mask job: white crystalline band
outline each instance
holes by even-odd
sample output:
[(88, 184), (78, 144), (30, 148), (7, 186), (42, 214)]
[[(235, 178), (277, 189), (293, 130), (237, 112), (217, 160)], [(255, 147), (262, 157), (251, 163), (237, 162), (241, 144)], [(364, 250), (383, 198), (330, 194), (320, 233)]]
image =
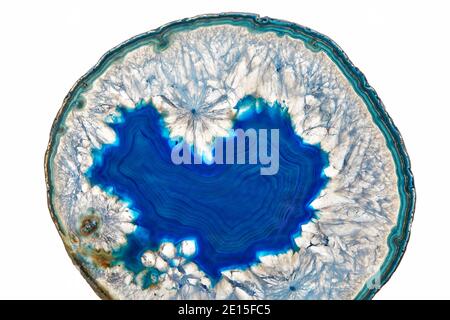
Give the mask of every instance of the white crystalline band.
[[(113, 297), (143, 299), (166, 298), (239, 298), (342, 299), (353, 298), (380, 267), (388, 252), (387, 236), (396, 222), (399, 209), (399, 196), (394, 162), (383, 135), (375, 124), (366, 106), (345, 77), (327, 55), (322, 52), (315, 53), (306, 48), (303, 42), (286, 36), (280, 37), (272, 33), (253, 33), (242, 27), (223, 25), (175, 33), (170, 37), (170, 46), (162, 52), (155, 52), (153, 46), (142, 46), (127, 53), (124, 58), (111, 64), (84, 94), (85, 107), (69, 111), (65, 123), (66, 131), (61, 136), (53, 164), (54, 188), (53, 204), (67, 233), (76, 231), (80, 215), (93, 208), (104, 219), (98, 238), (78, 239), (77, 247), (87, 244), (107, 251), (126, 244), (126, 234), (134, 231), (133, 216), (126, 203), (89, 184), (84, 175), (92, 163), (92, 151), (115, 140), (115, 133), (107, 124), (118, 115), (115, 109), (118, 105), (133, 108), (141, 101), (152, 101), (159, 111), (166, 114), (164, 120), (172, 138), (181, 137), (198, 148), (209, 149), (215, 136), (224, 136), (232, 126), (233, 108), (239, 100), (248, 95), (262, 98), (271, 103), (277, 101), (286, 105), (297, 132), (307, 143), (319, 145), (329, 156), (329, 167), (325, 172), (331, 179), (313, 205), (320, 217), (303, 226), (300, 237), (295, 240), (299, 250), (278, 255), (261, 257), (261, 262), (246, 270), (225, 271), (220, 281), (213, 286), (202, 271), (185, 259), (183, 252), (193, 254), (193, 243), (184, 243), (182, 252), (169, 246), (166, 251), (149, 253), (142, 260), (155, 265), (160, 257), (165, 261), (176, 259), (183, 268), (167, 265), (158, 286), (145, 289), (131, 280), (131, 274), (121, 266), (103, 269), (88, 267), (89, 271), (100, 285), (106, 286)], [(198, 117), (194, 127), (192, 116)]]

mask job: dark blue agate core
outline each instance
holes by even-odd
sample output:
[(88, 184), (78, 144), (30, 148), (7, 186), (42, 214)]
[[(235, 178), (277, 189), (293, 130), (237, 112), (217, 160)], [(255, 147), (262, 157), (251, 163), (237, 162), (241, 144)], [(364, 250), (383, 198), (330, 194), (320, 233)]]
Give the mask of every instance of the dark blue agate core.
[(261, 99), (246, 97), (239, 102), (236, 108), (243, 111), (234, 121), (234, 129), (279, 129), (279, 171), (273, 175), (260, 175), (261, 164), (187, 164), (175, 165), (171, 159), (171, 146), (174, 141), (169, 141), (162, 117), (151, 104), (143, 104), (130, 111), (121, 108), (122, 119), (110, 126), (115, 130), (118, 139), (115, 144), (107, 145), (94, 154), (94, 163), (87, 174), (92, 184), (97, 185), (122, 199), (129, 201), (132, 209), (138, 213), (136, 220), (137, 230), (127, 236), (128, 242), (116, 255), (134, 273), (144, 269), (140, 262), (140, 257), (145, 250), (157, 248), (162, 241), (179, 242), (186, 239), (196, 239), (197, 253), (192, 259), (208, 275), (214, 280), (218, 279), (222, 270), (237, 267), (241, 268), (257, 262), (260, 254), (282, 252), (294, 247), (293, 238), (299, 233), (301, 225), (310, 221), (315, 215), (310, 205), (328, 180), (322, 173), (328, 162), (327, 155), (317, 146), (306, 144), (295, 132), (288, 114), (284, 107), (278, 103), (271, 106)]

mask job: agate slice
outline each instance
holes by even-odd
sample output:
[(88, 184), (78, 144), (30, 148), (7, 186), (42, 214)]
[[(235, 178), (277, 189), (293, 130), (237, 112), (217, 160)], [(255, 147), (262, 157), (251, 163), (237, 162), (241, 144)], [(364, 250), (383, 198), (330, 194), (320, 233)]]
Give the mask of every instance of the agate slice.
[(409, 161), (400, 135), (375, 92), (339, 47), (322, 34), (292, 23), (244, 14), (219, 14), (181, 20), (136, 37), (109, 51), (70, 91), (54, 123), (46, 156), (46, 174), (50, 212), (70, 256), (99, 297), (114, 299), (371, 299), (393, 273), (406, 247), (414, 208), (415, 194)]

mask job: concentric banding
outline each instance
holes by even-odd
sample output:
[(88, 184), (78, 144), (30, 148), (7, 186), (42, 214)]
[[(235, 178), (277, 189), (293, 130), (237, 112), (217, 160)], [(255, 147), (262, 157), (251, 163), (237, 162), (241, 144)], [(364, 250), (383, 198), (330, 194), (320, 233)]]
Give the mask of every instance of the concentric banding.
[[(339, 48), (328, 39), (308, 29), (290, 23), (247, 15), (206, 16), (177, 22), (131, 40), (109, 52), (100, 63), (78, 82), (66, 99), (53, 127), (46, 162), (50, 209), (67, 249), (96, 291), (103, 297), (126, 299), (184, 298), (233, 299), (343, 299), (372, 297), (387, 280), (397, 265), (407, 242), (414, 204), (414, 189), (407, 156), (400, 137), (375, 93)], [(93, 163), (93, 152), (106, 144), (115, 143), (116, 136), (110, 125), (120, 116), (117, 106), (133, 109), (143, 101), (152, 103), (164, 117), (171, 138), (180, 137), (206, 151), (214, 139), (232, 127), (233, 109), (240, 100), (250, 94), (271, 103), (283, 101), (293, 122), (296, 133), (307, 143), (317, 145), (328, 154), (329, 166), (324, 172), (330, 181), (312, 204), (319, 216), (301, 227), (301, 236), (295, 239), (296, 247), (281, 254), (261, 256), (260, 262), (248, 268), (224, 271), (219, 282), (214, 283), (190, 259), (196, 244), (188, 239), (181, 244), (163, 243), (159, 250), (144, 253), (141, 263), (159, 270), (157, 285), (145, 286), (143, 273), (136, 275), (120, 264), (115, 264), (112, 252), (126, 245), (127, 235), (135, 232), (134, 218), (136, 214), (130, 210), (128, 199), (120, 199), (108, 192), (90, 184), (85, 174)], [(193, 104), (200, 110), (207, 105), (209, 112), (222, 115), (220, 122), (204, 117), (205, 126), (192, 127), (187, 115)]]

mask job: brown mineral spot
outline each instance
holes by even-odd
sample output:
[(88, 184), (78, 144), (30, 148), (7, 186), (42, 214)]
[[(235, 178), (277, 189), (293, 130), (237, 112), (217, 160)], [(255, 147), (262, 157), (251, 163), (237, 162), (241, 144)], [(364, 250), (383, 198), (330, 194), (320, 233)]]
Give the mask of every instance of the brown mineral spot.
[(113, 258), (110, 252), (107, 252), (103, 250), (96, 250), (92, 252), (91, 256), (93, 263), (102, 268), (107, 268), (111, 266), (111, 261), (112, 263)]
[(75, 233), (71, 232), (70, 231), (69, 237), (72, 243), (77, 244), (79, 243), (79, 239)]
[(100, 221), (98, 217), (94, 215), (84, 216), (81, 222), (80, 229), (80, 234), (83, 236), (88, 236), (92, 234), (97, 230), (98, 230), (100, 223)]

